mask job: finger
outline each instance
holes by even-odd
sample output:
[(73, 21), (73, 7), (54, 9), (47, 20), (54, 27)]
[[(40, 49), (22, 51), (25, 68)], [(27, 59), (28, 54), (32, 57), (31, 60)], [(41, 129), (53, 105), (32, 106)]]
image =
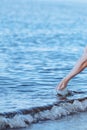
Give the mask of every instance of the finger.
[(59, 90), (61, 86), (61, 82), (59, 85), (57, 85), (56, 89)]

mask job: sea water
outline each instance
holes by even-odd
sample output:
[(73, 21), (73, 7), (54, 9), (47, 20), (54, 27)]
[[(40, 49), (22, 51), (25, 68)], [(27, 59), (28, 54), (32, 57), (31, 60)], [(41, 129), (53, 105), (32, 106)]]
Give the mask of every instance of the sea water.
[[(59, 120), (53, 121), (41, 122), (37, 124), (31, 125), (33, 126), (29, 126), (29, 128), (17, 129), (18, 130), (38, 130), (39, 129), (46, 130), (50, 129), (51, 130), (63, 130), (67, 129), (74, 130), (86, 130), (87, 128), (87, 113), (85, 112), (83, 113), (79, 113), (75, 115), (69, 116)], [(14, 130), (16, 129), (11, 129)]]
[[(87, 12), (86, 3), (82, 2), (69, 1), (49, 0), (45, 1), (41, 0), (14, 0), (16, 1), (11, 0), (7, 1), (7, 0), (0, 1), (0, 106), (1, 120), (5, 122), (5, 123), (6, 127), (10, 126), (6, 124), (6, 122), (10, 122), (5, 119), (9, 118), (9, 112), (12, 118), (16, 114), (11, 115), (11, 113), (21, 113), (21, 110), (27, 110), (32, 108), (43, 107), (53, 103), (60, 101), (56, 94), (55, 87), (67, 73), (71, 70), (75, 63), (82, 54), (84, 48), (87, 44)], [(82, 98), (87, 96), (87, 72), (86, 70), (71, 80), (68, 85), (68, 89), (72, 91), (76, 91), (78, 93), (71, 96), (67, 99), (75, 99)], [(32, 116), (28, 114), (30, 120), (28, 120), (32, 122)], [(19, 123), (20, 118), (18, 117), (16, 123)], [(7, 114), (6, 118), (3, 117), (5, 112)], [(27, 126), (24, 123), (21, 127)], [(10, 127), (15, 127), (11, 123)], [(21, 118), (24, 120), (25, 117)]]

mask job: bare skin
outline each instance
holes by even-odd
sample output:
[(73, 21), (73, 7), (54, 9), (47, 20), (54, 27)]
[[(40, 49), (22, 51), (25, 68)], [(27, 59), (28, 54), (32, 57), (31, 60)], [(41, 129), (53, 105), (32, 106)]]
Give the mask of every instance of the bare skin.
[(70, 80), (82, 71), (87, 67), (87, 47), (86, 47), (83, 54), (79, 60), (78, 60), (76, 64), (68, 75), (64, 78), (62, 80), (58, 85), (56, 88), (58, 90), (64, 90), (62, 89), (66, 88), (67, 85)]

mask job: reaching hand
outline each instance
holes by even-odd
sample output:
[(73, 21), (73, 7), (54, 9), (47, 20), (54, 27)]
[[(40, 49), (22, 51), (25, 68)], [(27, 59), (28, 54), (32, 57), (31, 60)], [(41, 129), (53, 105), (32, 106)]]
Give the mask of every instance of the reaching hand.
[(71, 79), (78, 74), (87, 67), (87, 45), (82, 56), (77, 62), (76, 64), (71, 71), (59, 84), (56, 88), (58, 90), (63, 90), (67, 85), (67, 84), (69, 81)]
[(68, 82), (65, 77), (59, 84), (56, 88), (58, 90), (63, 90), (67, 85)]

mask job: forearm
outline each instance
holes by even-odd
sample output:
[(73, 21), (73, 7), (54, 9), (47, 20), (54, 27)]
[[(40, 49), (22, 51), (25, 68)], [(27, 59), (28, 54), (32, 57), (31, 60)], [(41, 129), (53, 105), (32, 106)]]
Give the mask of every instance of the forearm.
[(78, 74), (84, 69), (87, 67), (87, 46), (84, 51), (83, 56), (79, 59), (74, 67), (68, 75), (64, 78), (62, 80), (57, 87), (58, 90), (63, 90), (67, 85), (70, 79), (74, 77), (74, 76)]
[(86, 57), (82, 57), (76, 64), (69, 74), (66, 76), (67, 81), (68, 81), (72, 78), (78, 74), (84, 69), (87, 67), (87, 58)]

